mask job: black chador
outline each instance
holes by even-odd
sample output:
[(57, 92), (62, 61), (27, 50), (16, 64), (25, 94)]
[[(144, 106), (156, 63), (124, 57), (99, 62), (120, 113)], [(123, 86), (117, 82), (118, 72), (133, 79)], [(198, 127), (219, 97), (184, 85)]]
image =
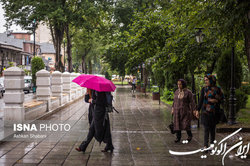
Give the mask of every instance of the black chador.
[[(110, 150), (112, 153), (114, 148), (115, 147), (113, 147), (111, 134), (109, 117), (107, 113), (105, 108), (107, 105), (106, 95), (105, 92), (92, 91), (92, 103), (90, 104), (89, 111), (92, 111), (88, 114), (93, 116), (91, 117), (93, 118), (89, 117), (89, 122), (91, 121), (89, 130), (88, 134), (86, 138), (76, 150), (85, 152), (86, 149), (88, 145), (91, 141), (94, 136), (99, 143), (103, 142), (107, 144), (105, 148), (102, 152), (106, 152)], [(85, 96), (85, 101), (88, 102), (89, 98), (89, 96)]]

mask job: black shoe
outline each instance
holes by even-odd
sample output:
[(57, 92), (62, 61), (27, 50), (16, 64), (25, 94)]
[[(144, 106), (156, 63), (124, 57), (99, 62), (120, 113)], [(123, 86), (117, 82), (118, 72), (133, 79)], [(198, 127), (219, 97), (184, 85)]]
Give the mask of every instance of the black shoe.
[(192, 139), (193, 138), (189, 136), (187, 139), (187, 140), (189, 143)]
[(211, 152), (212, 151), (211, 148), (206, 148), (208, 147), (204, 146), (203, 151), (205, 153)]
[(174, 142), (176, 143), (180, 142), (180, 138), (176, 138)]
[(108, 147), (104, 147), (106, 148), (101, 151), (102, 152), (106, 152), (111, 151), (109, 152), (113, 153), (114, 147), (112, 146)]

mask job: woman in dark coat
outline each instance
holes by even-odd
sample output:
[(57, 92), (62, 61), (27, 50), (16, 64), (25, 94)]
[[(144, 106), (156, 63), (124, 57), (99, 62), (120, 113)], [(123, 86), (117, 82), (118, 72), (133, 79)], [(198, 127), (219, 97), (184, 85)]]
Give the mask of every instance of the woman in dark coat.
[(220, 109), (220, 105), (224, 98), (224, 95), (221, 89), (222, 88), (217, 87), (216, 84), (216, 78), (214, 75), (208, 74), (207, 74), (204, 79), (206, 86), (202, 88), (201, 93), (201, 97), (198, 106), (198, 111), (202, 110), (201, 115), (202, 113), (201, 120), (202, 125), (203, 123), (204, 129), (204, 148), (208, 148), (208, 143), (209, 135), (210, 133), (210, 144), (214, 144), (215, 136), (216, 123), (218, 122), (214, 112), (219, 109)]
[(94, 104), (91, 103), (92, 99), (92, 94), (93, 90), (89, 89), (87, 89), (87, 91), (85, 95), (85, 102), (88, 103), (89, 103), (89, 107), (88, 111), (89, 109), (88, 115), (89, 125), (91, 125), (92, 119), (93, 118), (92, 113), (94, 108)]
[(93, 116), (87, 137), (76, 150), (79, 151), (85, 152), (86, 149), (88, 145), (91, 141), (94, 136), (99, 143), (103, 142), (106, 143), (106, 146), (104, 150), (102, 150), (102, 152), (106, 152), (110, 151), (113, 152), (114, 147), (113, 147), (111, 134), (110, 127), (110, 123), (108, 114), (105, 109), (105, 108), (107, 104), (106, 96), (105, 92), (103, 92), (93, 91), (92, 96), (92, 100), (90, 100), (90, 103), (92, 103), (94, 108), (92, 112), (92, 116)]
[(176, 90), (174, 96), (174, 100), (172, 108), (172, 112), (174, 119), (174, 129), (176, 133), (176, 138), (175, 143), (180, 142), (181, 138), (181, 130), (186, 130), (188, 136), (187, 140), (190, 142), (192, 138), (191, 125), (191, 121), (193, 118), (193, 111), (195, 111), (195, 107), (196, 107), (194, 99), (192, 92), (188, 89), (187, 88), (186, 80), (180, 79), (177, 84), (178, 86), (178, 90)]

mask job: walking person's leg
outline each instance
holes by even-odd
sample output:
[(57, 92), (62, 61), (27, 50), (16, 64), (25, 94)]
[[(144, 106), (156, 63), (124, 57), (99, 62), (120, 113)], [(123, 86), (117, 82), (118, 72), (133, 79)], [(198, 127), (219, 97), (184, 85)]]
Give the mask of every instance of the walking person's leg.
[(102, 152), (106, 152), (110, 151), (112, 154), (114, 147), (112, 143), (112, 139), (110, 127), (110, 124), (109, 117), (106, 123), (107, 125), (105, 131), (106, 129), (105, 133), (106, 143), (105, 141), (106, 145), (104, 149), (103, 151), (102, 149)]
[(210, 144), (214, 144), (215, 137), (216, 127), (217, 126), (211, 126), (210, 129), (210, 137), (211, 135), (210, 140)]
[(208, 126), (204, 126), (204, 147), (208, 148), (206, 147), (208, 147), (209, 133), (209, 127)]
[(133, 94), (135, 91), (135, 84), (132, 84)]
[(187, 139), (189, 143), (192, 139), (192, 135), (193, 137), (191, 130), (186, 130), (188, 137)]
[(176, 138), (175, 143), (180, 142), (181, 138), (181, 130), (177, 130), (176, 133)]
[(80, 148), (76, 148), (77, 151), (80, 151), (85, 152), (88, 145), (91, 141), (94, 136), (95, 132), (94, 125), (94, 121), (92, 121), (91, 126), (90, 126), (88, 134), (84, 141), (83, 141), (79, 147)]

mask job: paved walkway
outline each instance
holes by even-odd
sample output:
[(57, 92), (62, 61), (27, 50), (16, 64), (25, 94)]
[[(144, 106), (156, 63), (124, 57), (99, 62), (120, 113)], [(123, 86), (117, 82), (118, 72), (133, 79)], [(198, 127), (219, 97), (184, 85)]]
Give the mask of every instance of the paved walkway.
[[(174, 143), (175, 136), (170, 133), (167, 127), (170, 121), (170, 110), (164, 105), (158, 105), (158, 101), (154, 101), (144, 97), (144, 94), (137, 94), (133, 97), (128, 87), (119, 87), (116, 92), (115, 97), (115, 106), (120, 113), (112, 113), (110, 117), (112, 126), (112, 136), (115, 149), (113, 154), (99, 152), (104, 148), (104, 144), (99, 145), (99, 143), (93, 140), (87, 149), (85, 154), (75, 151), (75, 147), (77, 147), (86, 136), (88, 130), (87, 111), (88, 105), (81, 100), (75, 103), (39, 123), (62, 123), (71, 125), (71, 130), (67, 132), (39, 132), (40, 135), (44, 134), (47, 138), (36, 139), (32, 138), (28, 139), (11, 139), (5, 142), (0, 145), (0, 165), (37, 165), (41, 166), (58, 165), (73, 165), (104, 166), (108, 165), (121, 166), (127, 166), (131, 165), (142, 166), (156, 165), (154, 166), (201, 165), (206, 165), (210, 166), (221, 165), (222, 156), (212, 156), (207, 153), (207, 158), (201, 160), (201, 156), (205, 153), (199, 153), (186, 156), (176, 156), (169, 153), (169, 150), (178, 151), (190, 151), (198, 149), (202, 147), (203, 139), (202, 129), (193, 129), (194, 139), (188, 144)], [(249, 165), (249, 159), (238, 159), (234, 157), (229, 158), (227, 154), (225, 161), (225, 165)], [(222, 136), (218, 134), (216, 139), (221, 140)], [(183, 132), (183, 140), (187, 137)], [(23, 135), (28, 134), (24, 132)]]

